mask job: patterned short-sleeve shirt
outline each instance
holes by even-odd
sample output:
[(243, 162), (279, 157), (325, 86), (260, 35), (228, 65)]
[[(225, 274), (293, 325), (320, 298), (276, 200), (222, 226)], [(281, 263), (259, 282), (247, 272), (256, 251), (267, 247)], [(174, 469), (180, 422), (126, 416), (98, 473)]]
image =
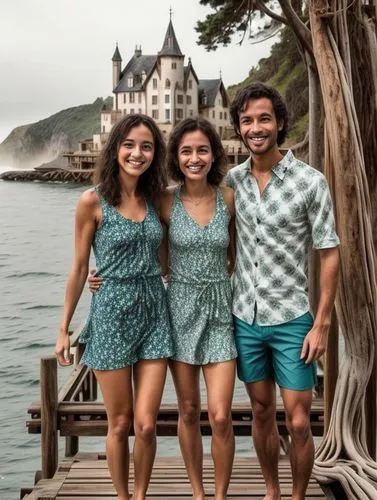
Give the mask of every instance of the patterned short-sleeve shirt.
[(262, 325), (276, 325), (295, 319), (309, 310), (307, 269), (308, 265), (308, 252), (311, 246), (317, 249), (338, 247), (339, 241), (336, 231), (332, 203), (326, 179), (320, 172), (294, 157), (292, 152), (288, 151), (283, 158), (272, 170), (272, 178), (261, 195), (255, 178), (250, 172), (250, 158), (240, 165), (230, 170), (227, 176), (227, 184), (235, 190), (236, 222), (237, 236), (236, 241), (237, 255), (235, 272), (233, 278), (233, 312), (235, 316), (249, 324), (256, 323)]

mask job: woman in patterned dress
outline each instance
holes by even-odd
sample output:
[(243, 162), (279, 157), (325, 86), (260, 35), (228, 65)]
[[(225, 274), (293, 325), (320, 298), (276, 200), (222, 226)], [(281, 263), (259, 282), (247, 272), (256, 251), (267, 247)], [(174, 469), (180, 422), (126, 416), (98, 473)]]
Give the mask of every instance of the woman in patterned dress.
[(204, 500), (205, 494), (203, 487), (203, 453), (200, 429), (200, 396), (199, 379), (201, 370), (206, 384), (209, 420), (212, 430), (212, 443), (211, 448), (215, 469), (215, 500), (225, 500), (232, 469), (234, 453), (234, 439), (231, 414), (231, 406), (235, 381), (236, 355), (231, 308), (232, 300), (228, 263), (231, 236), (234, 231), (234, 214), (233, 191), (229, 188), (219, 186), (226, 171), (227, 158), (220, 139), (212, 125), (202, 118), (187, 118), (177, 125), (170, 136), (167, 165), (171, 178), (181, 184), (164, 194), (159, 215), (168, 227), (168, 306), (172, 328), (174, 353), (169, 363), (177, 394), (179, 410), (178, 436), (182, 453), (193, 491), (193, 499)]
[(69, 340), (68, 329), (87, 277), (90, 250), (93, 245), (98, 272), (104, 280), (101, 289), (93, 296), (88, 320), (80, 339), (86, 346), (82, 362), (93, 368), (101, 389), (108, 418), (107, 455), (109, 469), (119, 500), (129, 500), (128, 477), (129, 460), (128, 437), (130, 427), (133, 420), (135, 435), (133, 454), (135, 473), (133, 500), (145, 499), (156, 450), (155, 427), (166, 375), (167, 359), (172, 353), (171, 333), (168, 316), (165, 291), (161, 279), (160, 248), (164, 232), (153, 204), (166, 185), (164, 171), (165, 147), (161, 133), (152, 119), (143, 115), (129, 115), (113, 127), (95, 173), (96, 188), (87, 190), (80, 198), (76, 212), (75, 239), (75, 255), (67, 284), (63, 316), (55, 349), (60, 366), (66, 366), (72, 363)]

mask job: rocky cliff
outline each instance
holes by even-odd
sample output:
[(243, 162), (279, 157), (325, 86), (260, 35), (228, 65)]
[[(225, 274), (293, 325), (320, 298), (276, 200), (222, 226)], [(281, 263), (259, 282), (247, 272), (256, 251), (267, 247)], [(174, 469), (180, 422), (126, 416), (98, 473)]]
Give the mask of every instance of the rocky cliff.
[(89, 138), (100, 131), (100, 112), (104, 105), (112, 108), (112, 97), (106, 99), (98, 98), (93, 103), (66, 109), (36, 123), (15, 128), (0, 145), (0, 163), (22, 169), (34, 167), (55, 158), (60, 152), (70, 150), (77, 150), (79, 141)]

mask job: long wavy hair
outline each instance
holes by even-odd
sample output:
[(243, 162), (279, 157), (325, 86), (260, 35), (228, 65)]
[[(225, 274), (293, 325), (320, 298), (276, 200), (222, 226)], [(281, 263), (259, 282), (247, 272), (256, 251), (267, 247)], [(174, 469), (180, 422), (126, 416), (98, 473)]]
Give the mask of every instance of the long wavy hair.
[(178, 123), (173, 130), (170, 136), (168, 144), (167, 161), (167, 168), (169, 177), (174, 181), (183, 182), (185, 177), (179, 166), (178, 151), (182, 138), (186, 133), (190, 133), (199, 130), (208, 138), (211, 148), (214, 160), (207, 177), (208, 183), (215, 186), (219, 186), (227, 171), (227, 167), (228, 159), (220, 138), (212, 124), (205, 119), (200, 117), (194, 118), (187, 118)]
[(110, 133), (106, 144), (101, 153), (95, 168), (93, 179), (93, 183), (99, 186), (100, 191), (108, 203), (114, 206), (118, 206), (121, 202), (121, 198), (119, 178), (119, 166), (117, 158), (121, 143), (127, 136), (132, 128), (142, 125), (146, 126), (152, 133), (154, 140), (154, 154), (152, 162), (148, 169), (141, 175), (138, 181), (138, 191), (146, 197), (154, 202), (167, 186), (167, 178), (165, 165), (166, 153), (166, 148), (164, 139), (158, 127), (152, 118), (142, 114), (132, 114), (127, 116), (114, 125)]

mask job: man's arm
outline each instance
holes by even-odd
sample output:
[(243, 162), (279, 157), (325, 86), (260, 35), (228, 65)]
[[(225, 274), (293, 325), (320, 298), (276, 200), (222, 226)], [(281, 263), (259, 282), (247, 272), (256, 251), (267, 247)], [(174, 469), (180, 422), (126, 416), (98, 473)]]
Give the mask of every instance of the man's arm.
[(312, 328), (305, 338), (301, 354), (301, 359), (306, 358), (305, 363), (308, 364), (319, 359), (326, 350), (329, 330), (331, 323), (332, 312), (334, 304), (338, 281), (339, 267), (339, 248), (332, 248), (322, 249), (318, 250), (320, 254), (320, 295), (317, 313)]

